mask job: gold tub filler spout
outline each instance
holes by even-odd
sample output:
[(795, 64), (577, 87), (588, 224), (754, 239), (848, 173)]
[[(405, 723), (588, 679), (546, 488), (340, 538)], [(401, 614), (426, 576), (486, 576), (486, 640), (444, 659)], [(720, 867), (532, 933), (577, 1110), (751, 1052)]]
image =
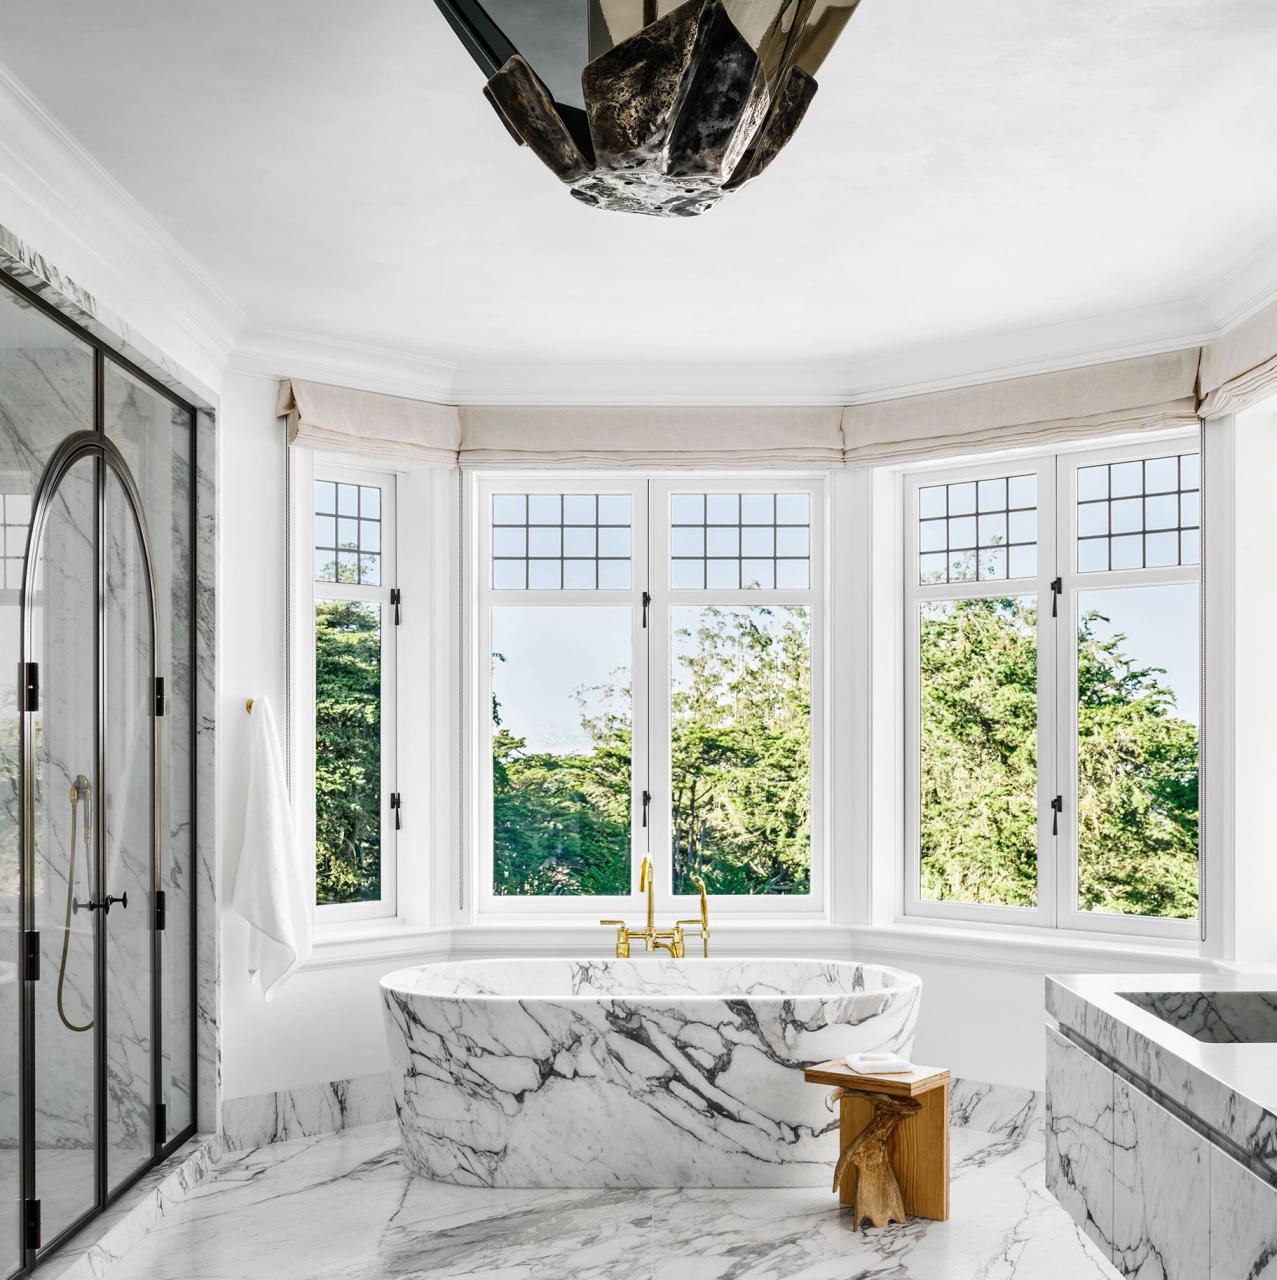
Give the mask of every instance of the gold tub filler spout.
[(685, 943), (688, 932), (702, 939), (704, 957), (708, 957), (710, 932), (706, 889), (703, 881), (695, 875), (689, 876), (699, 892), (700, 910), (699, 918), (677, 920), (670, 930), (658, 930), (655, 926), (654, 881), (654, 868), (646, 855), (641, 864), (640, 891), (647, 893), (647, 908), (646, 925), (641, 929), (630, 929), (623, 920), (608, 919), (599, 921), (602, 926), (616, 926), (617, 936), (615, 954), (618, 958), (630, 958), (631, 944), (636, 940), (643, 942), (646, 951), (667, 950), (673, 958), (685, 958)]

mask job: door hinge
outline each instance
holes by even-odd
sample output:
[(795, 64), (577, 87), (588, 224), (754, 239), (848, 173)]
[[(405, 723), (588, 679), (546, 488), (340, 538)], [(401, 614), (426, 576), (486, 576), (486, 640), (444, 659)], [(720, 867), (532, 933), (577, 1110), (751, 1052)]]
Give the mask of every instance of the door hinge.
[(167, 1140), (167, 1109), (166, 1104), (160, 1103), (156, 1105), (155, 1120), (156, 1146), (162, 1147)]
[(394, 824), (396, 830), (400, 830), (402, 826), (401, 817), (401, 794), (393, 791), (390, 795), (390, 807), (394, 814)]
[(645, 790), (641, 793), (642, 813), (642, 825), (645, 829), (648, 825), (650, 804), (652, 797), (649, 791)]
[(401, 625), (401, 591), (398, 587), (390, 589), (390, 603), (394, 610), (393, 622), (395, 626)]
[(1052, 825), (1052, 836), (1058, 836), (1059, 818), (1063, 811), (1063, 798), (1060, 794), (1052, 799), (1050, 806), (1053, 814)]
[(157, 890), (155, 896), (155, 925), (156, 931), (164, 931), (166, 927), (166, 894), (164, 890)]
[(29, 1199), (24, 1201), (24, 1244), (27, 1251), (34, 1252), (40, 1248), (42, 1231), (41, 1212), (41, 1201), (37, 1199)]
[(38, 981), (40, 977), (40, 931), (26, 931), (25, 938), (23, 976), (26, 981)]
[(642, 625), (645, 630), (648, 626), (649, 616), (649, 611), (652, 599), (651, 595), (648, 591), (644, 591), (641, 598), (642, 606)]
[(39, 710), (39, 664), (34, 662), (27, 662), (25, 666), (21, 683), (23, 691), (22, 708), (24, 712), (35, 712)]
[(1058, 605), (1063, 590), (1062, 577), (1057, 577), (1050, 582), (1050, 587), (1052, 594), (1052, 607), (1051, 616), (1054, 618), (1058, 617)]
[(156, 717), (163, 717), (165, 714), (165, 678), (161, 676), (155, 678), (154, 713)]

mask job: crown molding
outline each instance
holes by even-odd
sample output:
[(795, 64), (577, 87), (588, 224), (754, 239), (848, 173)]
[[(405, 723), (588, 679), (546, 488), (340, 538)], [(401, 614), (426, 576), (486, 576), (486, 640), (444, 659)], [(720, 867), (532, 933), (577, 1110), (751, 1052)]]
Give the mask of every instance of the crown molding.
[(92, 296), (209, 388), (218, 388), (231, 351), (248, 318), (243, 311), (175, 240), (5, 66), (0, 63), (0, 221)]
[(256, 327), (243, 334), (229, 357), (228, 372), (276, 379), (292, 377), (415, 399), (451, 403), (457, 365), (416, 352), (361, 344), (340, 342), (324, 336), (281, 329)]
[(1219, 284), (1204, 295), (1203, 303), (1214, 319), (1219, 334), (1226, 332), (1277, 300), (1277, 236), (1244, 257)]
[(462, 364), (457, 371), (452, 398), (458, 404), (591, 406), (596, 405), (846, 405), (901, 397), (1182, 349), (1216, 337), (1219, 331), (1205, 305), (1191, 300), (1161, 306), (988, 335), (956, 343), (873, 354), (854, 360), (781, 365), (646, 364), (540, 365)]
[(989, 335), (957, 343), (870, 355), (856, 360), (797, 364), (621, 363), (452, 363), (407, 350), (343, 343), (315, 333), (255, 328), (244, 335), (230, 358), (229, 371), (271, 378), (296, 377), (447, 404), (542, 406), (836, 406), (882, 400), (1171, 351), (1214, 339), (1221, 331), (1202, 302), (1189, 301)]

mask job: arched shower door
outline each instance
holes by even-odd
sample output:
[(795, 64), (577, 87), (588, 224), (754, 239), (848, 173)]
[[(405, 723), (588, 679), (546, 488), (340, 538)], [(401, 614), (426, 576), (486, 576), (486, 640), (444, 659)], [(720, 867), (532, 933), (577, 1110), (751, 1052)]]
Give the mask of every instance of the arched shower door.
[(25, 1205), (38, 1222), (28, 1223), (28, 1263), (92, 1214), (151, 1162), (163, 1141), (160, 1047), (159, 761), (164, 695), (157, 659), (157, 624), (154, 562), (138, 489), (118, 448), (98, 433), (82, 432), (65, 440), (49, 462), (35, 497), (22, 592), (21, 785), (27, 978), (23, 1020)]

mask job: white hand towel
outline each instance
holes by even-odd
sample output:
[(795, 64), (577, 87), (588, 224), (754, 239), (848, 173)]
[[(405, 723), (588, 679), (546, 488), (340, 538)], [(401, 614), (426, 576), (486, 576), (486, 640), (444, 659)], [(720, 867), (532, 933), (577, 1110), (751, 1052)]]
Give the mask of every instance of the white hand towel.
[(865, 1053), (848, 1055), (845, 1059), (846, 1064), (856, 1073), (866, 1075), (881, 1075), (910, 1073), (914, 1069), (912, 1064), (894, 1053), (878, 1052)]
[(271, 706), (264, 698), (256, 698), (250, 715), (248, 777), (243, 838), (231, 905), (250, 924), (249, 972), (259, 983), (268, 1002), (288, 976), (309, 957), (312, 945), (312, 910), (295, 837), (279, 739)]

